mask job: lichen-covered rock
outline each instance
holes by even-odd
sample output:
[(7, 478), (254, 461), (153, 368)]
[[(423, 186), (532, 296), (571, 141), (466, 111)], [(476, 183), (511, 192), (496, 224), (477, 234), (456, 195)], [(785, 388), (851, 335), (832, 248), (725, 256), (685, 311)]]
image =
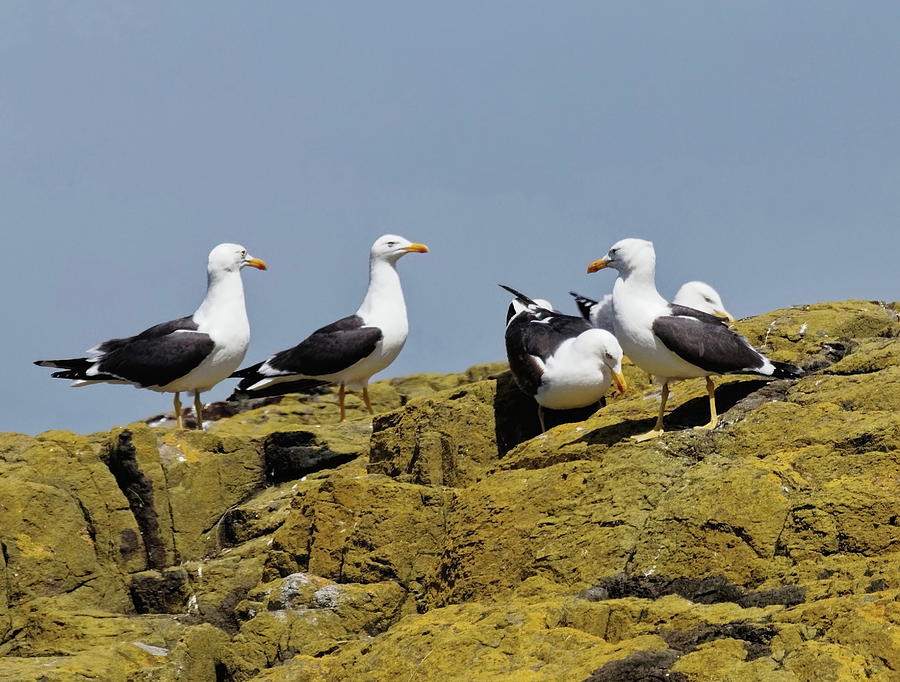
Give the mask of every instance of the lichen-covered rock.
[(415, 402), (398, 411), (375, 419), (369, 469), (373, 473), (383, 473), (401, 480), (427, 485), (463, 485), (471, 482), (490, 464), (497, 460), (499, 453), (497, 442), (495, 413), (493, 405), (496, 394), (496, 381), (483, 381)]
[(404, 616), (415, 612), (415, 607), (406, 590), (394, 582), (360, 584), (339, 584), (306, 574), (294, 574), (265, 587), (269, 594), (268, 608), (257, 613), (240, 628), (223, 660), (231, 680), (246, 680), (261, 670), (297, 656), (321, 656), (350, 641), (359, 639), (366, 640), (387, 630)]
[(848, 340), (897, 336), (898, 322), (897, 312), (890, 305), (878, 302), (847, 300), (848, 301), (795, 306), (739, 321), (734, 326), (755, 346), (776, 360), (801, 364), (823, 352), (823, 347), (836, 343), (845, 346)]
[(373, 582), (393, 580), (413, 589), (436, 571), (444, 540), (445, 514), (453, 493), (447, 490), (397, 482), (383, 476), (334, 476), (298, 491), (288, 518), (273, 535), (273, 550), (287, 556), (294, 571), (306, 571), (341, 582)]
[(0, 435), (0, 680), (108, 680), (299, 680), (490, 679), (614, 681), (646, 677), (676, 682), (900, 679), (900, 519), (896, 500), (900, 471), (900, 305), (850, 301), (789, 308), (736, 323), (739, 330), (778, 359), (801, 364), (808, 374), (794, 382), (735, 376), (716, 379), (720, 424), (714, 431), (694, 431), (709, 414), (703, 379), (674, 384), (662, 438), (641, 444), (627, 439), (652, 424), (659, 395), (636, 366), (625, 365), (631, 389), (592, 415), (559, 414), (558, 425), (539, 435), (534, 402), (518, 390), (502, 362), (451, 375), (415, 375), (372, 384), (377, 417), (371, 421), (357, 395), (348, 396), (351, 420), (338, 424), (335, 392), (292, 396), (251, 409), (212, 410), (207, 432), (181, 432), (139, 424), (87, 437), (63, 432)]
[(603, 638), (594, 628), (599, 622), (570, 607), (566, 600), (543, 602), (513, 600), (507, 603), (492, 605), (475, 603), (451, 606), (404, 618), (384, 634), (370, 641), (351, 642), (341, 648), (340, 652), (317, 659), (301, 656), (252, 679), (257, 680), (290, 680), (335, 679), (376, 682), (399, 679), (486, 680), (506, 679), (563, 681), (584, 679), (595, 669), (610, 661), (625, 657), (637, 651), (666, 648), (665, 640), (655, 635), (643, 635), (615, 642)]
[(263, 441), (262, 447), (266, 479), (270, 483), (280, 483), (301, 478), (309, 474), (325, 469), (335, 468), (367, 453), (372, 430), (368, 423), (356, 422), (346, 422), (338, 425), (315, 425), (306, 429), (271, 433)]
[(0, 462), (0, 539), (7, 578), (6, 598), (11, 604), (22, 603), (37, 597), (54, 596), (91, 607), (109, 606), (124, 609), (129, 605), (126, 573), (145, 568), (141, 537), (124, 497), (119, 492), (112, 477), (97, 455), (98, 448), (89, 438), (65, 432), (48, 432), (36, 438), (17, 437), (6, 440)]
[(542, 576), (577, 590), (599, 576), (625, 571), (648, 516), (677, 479), (684, 463), (656, 451), (643, 460), (636, 460), (624, 451), (617, 457), (610, 456), (602, 462), (580, 462), (564, 463), (532, 471), (520, 470), (498, 472), (458, 492), (447, 518), (447, 538), (439, 572), (429, 587), (431, 599), (436, 603), (461, 602), (513, 588), (531, 576)]
[[(288, 431), (297, 430), (298, 426), (313, 425), (325, 426), (339, 423), (339, 407), (336, 387), (326, 385), (310, 395), (291, 394), (271, 402), (267, 400), (264, 405), (243, 411), (232, 417), (213, 422), (210, 427), (211, 431), (223, 434), (260, 438), (277, 431)], [(380, 414), (398, 409), (410, 401), (492, 377), (506, 370), (506, 363), (497, 362), (474, 366), (459, 374), (444, 374), (426, 373), (373, 382), (369, 386), (370, 399), (375, 413)], [(371, 418), (359, 393), (347, 391), (345, 401), (348, 421), (359, 420), (367, 423)]]
[[(489, 379), (466, 384), (408, 404), (405, 408), (375, 418), (369, 456), (369, 472), (389, 475), (399, 480), (427, 485), (464, 486), (475, 482), (490, 468), (498, 463), (510, 449), (541, 433), (535, 401), (518, 389), (510, 373), (505, 371)], [(573, 421), (573, 411), (546, 416), (551, 425), (561, 421)], [(589, 414), (590, 410), (578, 411)]]

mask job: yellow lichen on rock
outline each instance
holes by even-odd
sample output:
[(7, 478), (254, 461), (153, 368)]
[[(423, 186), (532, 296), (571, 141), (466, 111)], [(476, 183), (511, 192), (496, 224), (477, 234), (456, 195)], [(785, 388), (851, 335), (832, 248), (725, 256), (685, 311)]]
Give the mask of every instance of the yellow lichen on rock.
[(897, 304), (848, 301), (792, 307), (735, 323), (739, 330), (776, 359), (804, 365), (808, 374), (794, 383), (739, 376), (717, 379), (718, 428), (693, 431), (708, 415), (704, 380), (674, 384), (662, 438), (637, 444), (627, 438), (649, 428), (659, 396), (639, 368), (625, 367), (631, 390), (592, 415), (561, 415), (558, 425), (540, 435), (534, 402), (518, 390), (502, 362), (451, 375), (423, 374), (372, 383), (374, 420), (355, 394), (348, 397), (348, 422), (338, 423), (334, 390), (286, 398), (210, 422), (207, 431), (178, 432), (141, 423), (86, 436), (63, 432), (0, 435), (0, 680), (230, 680), (581, 680), (619, 682), (635, 679), (712, 682), (900, 679), (900, 329)]

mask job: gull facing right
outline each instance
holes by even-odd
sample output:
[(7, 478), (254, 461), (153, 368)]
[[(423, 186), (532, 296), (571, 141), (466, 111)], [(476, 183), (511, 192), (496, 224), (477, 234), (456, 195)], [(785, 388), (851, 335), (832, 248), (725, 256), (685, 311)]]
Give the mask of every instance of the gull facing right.
[[(734, 322), (734, 318), (726, 309), (719, 293), (710, 285), (701, 281), (691, 281), (681, 285), (672, 303), (687, 307), (722, 318), (730, 322)], [(574, 297), (580, 313), (586, 319), (595, 327), (609, 331), (614, 333), (614, 317), (612, 299), (612, 294), (607, 294), (598, 301), (570, 290), (570, 295)]]

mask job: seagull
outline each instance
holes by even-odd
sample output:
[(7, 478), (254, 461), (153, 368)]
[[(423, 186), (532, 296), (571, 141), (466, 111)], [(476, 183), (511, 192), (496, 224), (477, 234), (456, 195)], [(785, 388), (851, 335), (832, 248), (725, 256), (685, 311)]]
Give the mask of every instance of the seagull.
[(408, 334), (407, 314), (399, 276), (395, 268), (397, 260), (408, 253), (427, 253), (428, 247), (396, 235), (387, 234), (378, 238), (371, 247), (369, 263), (369, 285), (364, 300), (356, 313), (316, 330), (296, 346), (274, 354), (264, 361), (236, 372), (232, 376), (242, 379), (229, 400), (276, 395), (301, 391), (326, 382), (339, 383), (340, 422), (345, 420), (345, 387), (362, 391), (364, 402), (370, 414), (374, 414), (369, 397), (367, 385), (371, 376), (390, 365), (401, 351)]
[[(734, 322), (734, 318), (725, 308), (720, 295), (713, 287), (706, 283), (699, 281), (692, 281), (681, 285), (672, 303), (695, 309), (724, 319), (730, 322)], [(607, 294), (598, 301), (570, 290), (570, 295), (574, 297), (579, 311), (584, 318), (590, 321), (593, 326), (613, 332), (614, 319), (612, 299), (612, 294)]]
[(599, 402), (613, 381), (621, 394), (625, 392), (627, 385), (621, 369), (622, 348), (609, 331), (594, 328), (581, 317), (567, 315), (553, 311), (549, 304), (544, 305), (505, 285), (499, 285), (515, 296), (507, 322), (505, 340), (510, 369), (517, 384), (523, 392), (533, 397), (538, 404), (538, 414), (542, 431), (545, 431), (544, 409), (561, 410), (584, 407)]
[(729, 322), (734, 322), (734, 317), (726, 310), (719, 293), (710, 285), (701, 281), (690, 281), (680, 287), (673, 300), (674, 304), (695, 309), (723, 319)]
[(619, 241), (610, 248), (606, 256), (590, 263), (586, 271), (593, 273), (605, 268), (613, 268), (619, 272), (612, 293), (616, 336), (625, 352), (637, 366), (659, 378), (662, 384), (661, 402), (655, 426), (649, 432), (634, 437), (638, 442), (657, 437), (663, 432), (663, 416), (668, 395), (668, 384), (674, 380), (705, 376), (709, 401), (710, 421), (700, 429), (712, 429), (718, 424), (712, 375), (749, 373), (776, 378), (799, 378), (803, 370), (789, 364), (772, 361), (753, 348), (746, 339), (730, 329), (724, 319), (681, 305), (668, 303), (657, 291), (655, 283), (655, 252), (652, 242), (631, 238)]
[(192, 315), (155, 325), (134, 336), (108, 340), (88, 350), (87, 357), (59, 360), (36, 360), (35, 365), (63, 369), (52, 377), (73, 380), (72, 387), (100, 383), (127, 384), (156, 391), (174, 393), (174, 407), (178, 429), (183, 429), (181, 391), (193, 391), (198, 428), (202, 428), (202, 405), (199, 395), (230, 375), (242, 363), (250, 338), (250, 329), (245, 307), (243, 287), (240, 271), (245, 265), (266, 271), (267, 267), (263, 260), (250, 256), (244, 246), (223, 242), (209, 253), (207, 269), (208, 286), (206, 296), (200, 306)]

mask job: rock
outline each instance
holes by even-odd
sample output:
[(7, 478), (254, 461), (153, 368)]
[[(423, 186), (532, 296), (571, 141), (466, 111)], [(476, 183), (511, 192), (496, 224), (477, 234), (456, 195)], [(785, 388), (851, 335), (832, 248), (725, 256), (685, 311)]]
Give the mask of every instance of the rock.
[[(299, 425), (334, 425), (338, 423), (339, 413), (337, 390), (334, 386), (325, 386), (308, 395), (293, 394), (278, 398), (247, 401), (245, 410), (240, 403), (232, 403), (238, 410), (234, 416), (213, 422), (209, 427), (212, 432), (254, 438), (264, 437), (274, 432), (296, 430)], [(374, 411), (380, 414), (398, 409), (412, 400), (426, 397), (439, 392), (490, 378), (504, 371), (507, 364), (498, 362), (475, 366), (459, 374), (418, 374), (374, 382), (369, 385), (369, 392)], [(347, 392), (346, 397), (347, 418), (351, 423), (358, 420), (366, 423), (371, 419), (360, 396), (354, 392)]]
[(653, 442), (633, 443), (627, 438), (650, 427), (659, 397), (636, 367), (624, 367), (631, 389), (591, 415), (557, 414), (558, 424), (538, 435), (535, 404), (516, 388), (502, 362), (453, 375), (424, 374), (373, 383), (376, 419), (370, 420), (357, 395), (349, 397), (351, 420), (338, 424), (334, 391), (214, 411), (206, 432), (181, 432), (140, 424), (88, 436), (59, 432), (0, 435), (0, 679), (95, 680), (99, 670), (109, 680), (280, 680), (509, 679), (524, 680), (683, 679), (695, 682), (762, 680), (895, 679), (900, 668), (900, 520), (896, 502), (900, 467), (900, 329), (897, 304), (850, 301), (792, 307), (736, 323), (739, 330), (781, 360), (802, 364), (809, 373), (793, 383), (737, 376), (717, 379), (720, 425), (713, 431), (694, 431), (708, 416), (704, 381), (678, 382), (665, 419), (668, 432)]
[(183, 613), (186, 609), (190, 596), (187, 572), (181, 567), (162, 571), (154, 570), (137, 573), (132, 576), (130, 589), (135, 608), (138, 613)]
[(375, 418), (369, 460), (369, 473), (383, 473), (401, 480), (426, 485), (465, 486), (475, 481), (513, 446), (540, 433), (540, 426), (534, 401), (517, 388), (509, 372), (504, 372), (495, 378), (464, 385), (409, 404), (403, 409)]
[(673, 672), (671, 668), (674, 663), (680, 656), (679, 652), (669, 649), (662, 650), (648, 650), (636, 652), (624, 658), (610, 662), (592, 673), (584, 682), (621, 682), (625, 680), (632, 680), (668, 682), (688, 682), (690, 678), (682, 672)]
[(372, 583), (364, 585), (338, 584), (305, 574), (293, 574), (269, 586), (269, 607), (283, 607), (261, 611), (243, 624), (224, 658), (226, 670), (231, 679), (242, 680), (276, 663), (289, 660), (295, 656), (323, 656), (349, 641), (360, 639), (366, 640), (385, 631), (403, 616), (415, 612), (404, 589), (394, 582)]
[(263, 455), (266, 478), (269, 483), (280, 483), (296, 479), (326, 468), (332, 468), (348, 462), (367, 452), (371, 431), (367, 425), (351, 422), (346, 424), (317, 427), (313, 430), (303, 430), (272, 433), (263, 440)]
[(441, 554), (445, 513), (452, 494), (447, 490), (397, 482), (383, 476), (336, 476), (298, 490), (289, 516), (273, 535), (273, 550), (286, 554), (295, 571), (305, 571), (340, 582), (375, 582), (391, 580), (406, 586), (422, 582), (436, 571)]
[(625, 641), (611, 642), (589, 631), (591, 620), (580, 622), (577, 614), (567, 612), (565, 600), (542, 602), (514, 600), (500, 605), (470, 603), (436, 609), (424, 614), (406, 616), (378, 638), (348, 643), (336, 652), (311, 660), (309, 656), (299, 656), (287, 662), (277, 675), (274, 670), (254, 679), (316, 679), (315, 675), (350, 680), (431, 679), (465, 680), (477, 675), (479, 679), (563, 680), (584, 679), (594, 670), (613, 660), (624, 658), (637, 651), (666, 648), (665, 642), (656, 635), (643, 635)]

